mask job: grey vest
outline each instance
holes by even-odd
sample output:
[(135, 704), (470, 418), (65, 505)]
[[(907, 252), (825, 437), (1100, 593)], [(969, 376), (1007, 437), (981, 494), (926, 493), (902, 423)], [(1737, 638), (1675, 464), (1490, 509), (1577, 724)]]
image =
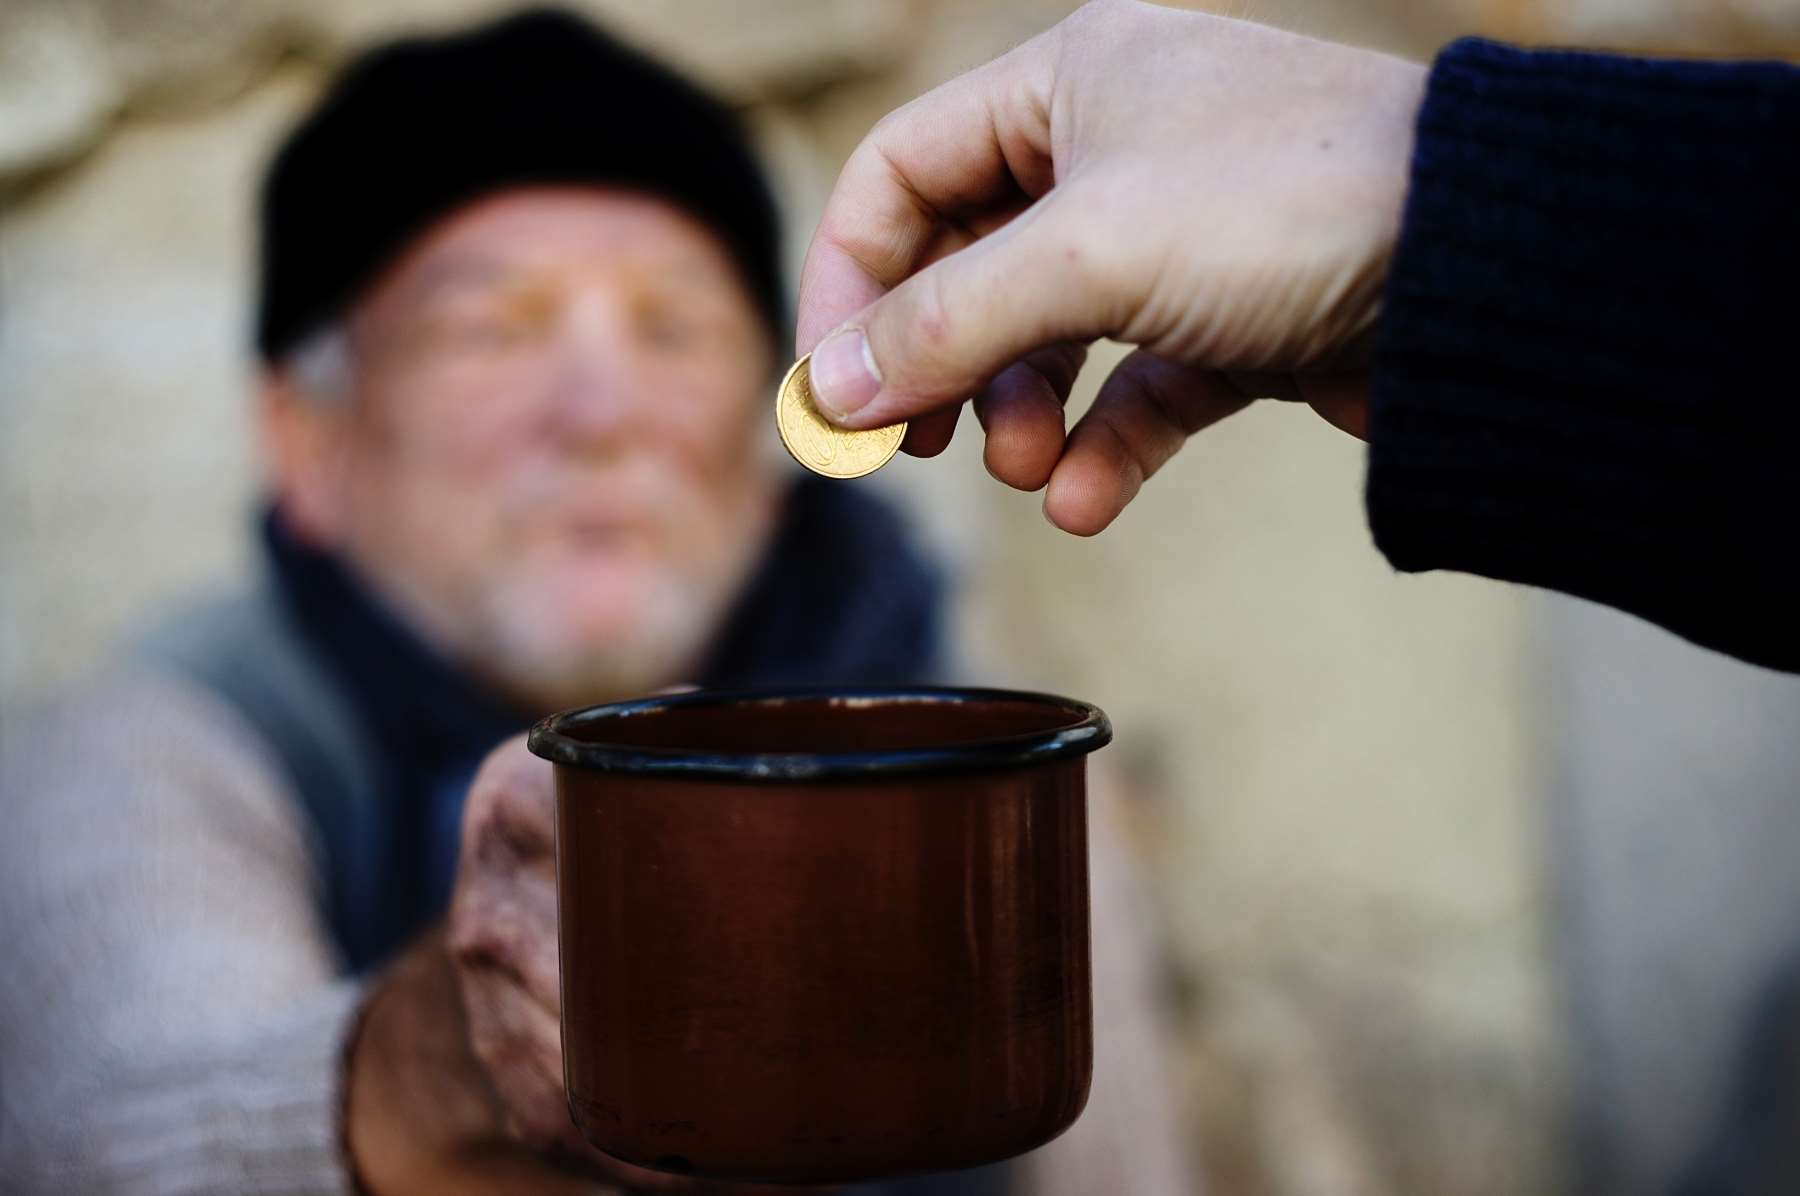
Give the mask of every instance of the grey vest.
[(272, 589), (265, 585), (245, 593), (209, 601), (186, 610), (158, 626), (139, 641), (135, 656), (152, 668), (176, 674), (223, 699), (249, 723), (288, 775), (291, 793), (302, 804), (314, 831), (325, 888), (325, 917), (349, 970), (359, 973), (379, 963), (394, 939), (385, 897), (383, 868), (398, 830), (390, 803), (384, 802), (380, 758), (348, 695), (305, 642)]

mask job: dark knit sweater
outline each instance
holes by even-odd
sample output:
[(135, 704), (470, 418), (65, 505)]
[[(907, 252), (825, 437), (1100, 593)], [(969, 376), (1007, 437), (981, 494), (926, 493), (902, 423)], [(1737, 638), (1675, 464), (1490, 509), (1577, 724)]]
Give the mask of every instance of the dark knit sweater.
[(1377, 544), (1399, 570), (1455, 569), (1560, 590), (1635, 613), (1702, 644), (1775, 668), (1800, 670), (1800, 389), (1791, 358), (1800, 308), (1800, 70), (1786, 65), (1657, 61), (1516, 49), (1465, 39), (1437, 59), (1422, 112), (1402, 236), (1387, 290), (1372, 401), (1367, 506)]

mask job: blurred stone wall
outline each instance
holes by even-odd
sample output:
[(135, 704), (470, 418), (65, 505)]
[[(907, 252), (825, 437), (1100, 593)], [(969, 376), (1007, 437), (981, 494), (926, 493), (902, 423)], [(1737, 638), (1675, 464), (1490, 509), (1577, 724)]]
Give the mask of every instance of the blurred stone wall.
[(1791, 58), (1800, 55), (1800, 5), (1791, 0), (1481, 0), (1483, 25), (1497, 36), (1537, 44), (1558, 44), (1705, 57), (1730, 56), (1764, 56)]
[[(1209, 1191), (1260, 1196), (1547, 1193), (1560, 1184), (1563, 1086), (1547, 950), (1537, 643), (1531, 604), (1518, 592), (1465, 578), (1393, 576), (1370, 546), (1360, 511), (1361, 449), (1303, 412), (1273, 406), (1244, 413), (1196, 442), (1103, 538), (1079, 543), (1047, 527), (1032, 497), (994, 487), (981, 469), (971, 423), (945, 460), (896, 463), (878, 481), (906, 495), (962, 579), (960, 629), (975, 679), (1067, 690), (1105, 705), (1120, 730), (1109, 761), (1129, 784), (1145, 883), (1156, 899), (1179, 1049), (1168, 1069)], [(488, 0), (0, 0), (0, 711), (88, 664), (146, 610), (251, 567), (246, 524), (257, 473), (246, 402), (249, 197), (269, 146), (348, 52), (383, 32), (458, 21), (499, 6)], [(590, 0), (582, 8), (665, 53), (745, 106), (783, 183), (796, 261), (835, 166), (883, 111), (1045, 27), (1068, 7), (1056, 0), (661, 0)], [(1653, 42), (1686, 21), (1722, 49), (1798, 38), (1794, 6), (1771, 0), (1239, 0), (1222, 10), (1423, 57), (1450, 35), (1477, 28), (1551, 41)], [(1077, 407), (1117, 354), (1102, 350), (1090, 365)]]

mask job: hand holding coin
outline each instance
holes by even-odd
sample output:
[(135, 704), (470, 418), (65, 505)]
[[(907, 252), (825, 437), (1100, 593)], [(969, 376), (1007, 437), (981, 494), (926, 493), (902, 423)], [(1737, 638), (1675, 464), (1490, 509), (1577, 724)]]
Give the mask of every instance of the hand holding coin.
[(810, 380), (810, 354), (800, 358), (787, 372), (778, 390), (776, 405), (777, 426), (783, 443), (798, 463), (816, 474), (839, 479), (852, 479), (870, 474), (888, 462), (899, 449), (908, 428), (905, 422), (862, 431), (845, 430), (827, 421), (815, 406)]
[[(1046, 33), (917, 99), (881, 121), (845, 163), (809, 248), (797, 299), (796, 349), (813, 351), (817, 402), (838, 427), (862, 429), (911, 420), (906, 450), (927, 455), (949, 442), (959, 406), (973, 398), (989, 473), (1009, 486), (1043, 493), (1050, 522), (1077, 535), (1100, 532), (1190, 436), (1262, 396), (1305, 400), (1335, 425), (1360, 435), (1366, 421), (1366, 350), (1397, 239), (1426, 72), (1416, 64), (1232, 19), (1126, 0), (1095, 0)], [(1134, 346), (1072, 427), (1063, 411), (1083, 347), (1102, 336)]]

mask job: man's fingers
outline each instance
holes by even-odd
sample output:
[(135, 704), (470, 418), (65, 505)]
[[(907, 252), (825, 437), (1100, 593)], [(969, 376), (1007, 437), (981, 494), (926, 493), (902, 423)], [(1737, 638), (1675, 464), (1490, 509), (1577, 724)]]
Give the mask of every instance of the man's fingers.
[(560, 1026), (557, 1017), (533, 1003), (520, 1000), (511, 987), (493, 976), (465, 977), (462, 987), (471, 1047), (485, 1066), (504, 1108), (510, 1132), (536, 1148), (575, 1147), (580, 1140), (568, 1115), (561, 1068)]
[(1056, 345), (1038, 352), (1000, 372), (972, 404), (985, 436), (984, 462), (991, 476), (1019, 490), (1036, 491), (1046, 484), (1065, 444), (1064, 406), (1086, 355), (1086, 346), (1077, 343)]
[[(828, 202), (802, 271), (796, 348), (812, 354), (812, 388), (823, 412), (850, 427), (867, 428), (909, 420), (905, 451), (926, 457), (944, 449), (956, 422), (946, 411), (986, 386), (1010, 364), (1050, 342), (1089, 335), (1095, 321), (1093, 291), (1069, 286), (1079, 243), (1054, 228), (1054, 203), (1039, 202), (1056, 182), (1049, 129), (1049, 96), (1056, 30), (916, 100), (881, 122), (850, 157)], [(1041, 458), (1057, 444), (1044, 439), (1049, 421), (1036, 381), (1022, 372), (998, 383), (999, 476), (1041, 481), (1048, 471)], [(825, 335), (853, 317), (852, 329)]]
[(1087, 536), (1103, 531), (1135, 496), (1141, 487), (1183, 444), (1188, 436), (1246, 406), (1250, 402), (1216, 373), (1174, 365), (1140, 349), (1126, 358), (1109, 376), (1089, 410), (1069, 435), (1067, 448), (1050, 477), (1044, 503), (1045, 514), (1053, 524), (1073, 534)]
[(1321, 417), (1338, 429), (1364, 441), (1368, 440), (1368, 408), (1369, 374), (1361, 372), (1344, 372), (1297, 375), (1298, 387), (1303, 397)]
[(458, 878), (449, 918), (449, 950), (463, 971), (490, 971), (508, 978), (539, 1005), (553, 1012), (559, 1008), (554, 861), (554, 780), (549, 763), (528, 754), (522, 735), (497, 748), (484, 762), (471, 785), (464, 820)]
[(1248, 399), (1274, 399), (1282, 401), (1302, 401), (1302, 396), (1293, 374), (1287, 371), (1264, 371), (1230, 370), (1222, 373), (1223, 380), (1241, 396)]
[(924, 95), (881, 121), (849, 158), (829, 198), (803, 267), (798, 304), (797, 351), (807, 353), (827, 331), (849, 318), (921, 266), (940, 222), (1019, 206), (1048, 190), (1053, 180), (1047, 115), (1048, 65), (1040, 38)]
[(524, 860), (548, 859), (553, 849), (554, 777), (551, 763), (529, 754), (524, 734), (503, 743), (486, 757), (471, 783), (462, 826), (461, 867), (471, 866), (470, 853), (477, 849), (492, 851), (498, 842)]
[(1110, 287), (1121, 274), (1092, 253), (1092, 221), (1081, 214), (1080, 201), (1058, 190), (993, 233), (915, 273), (821, 342), (812, 357), (812, 387), (822, 413), (849, 428), (870, 428), (905, 420), (957, 403), (980, 391), (1006, 367), (1047, 346), (1066, 341), (1086, 342), (1110, 332), (1124, 319), (1127, 305)]
[(554, 1013), (560, 1010), (560, 978), (558, 952), (555, 877), (539, 870), (485, 876), (459, 889), (451, 911), (449, 947), (460, 968), (473, 972), (490, 972), (510, 980), (531, 1000)]
[(951, 442), (960, 416), (960, 407), (952, 407), (916, 418), (910, 423), (901, 446), (902, 451), (920, 458), (934, 457), (942, 453)]

